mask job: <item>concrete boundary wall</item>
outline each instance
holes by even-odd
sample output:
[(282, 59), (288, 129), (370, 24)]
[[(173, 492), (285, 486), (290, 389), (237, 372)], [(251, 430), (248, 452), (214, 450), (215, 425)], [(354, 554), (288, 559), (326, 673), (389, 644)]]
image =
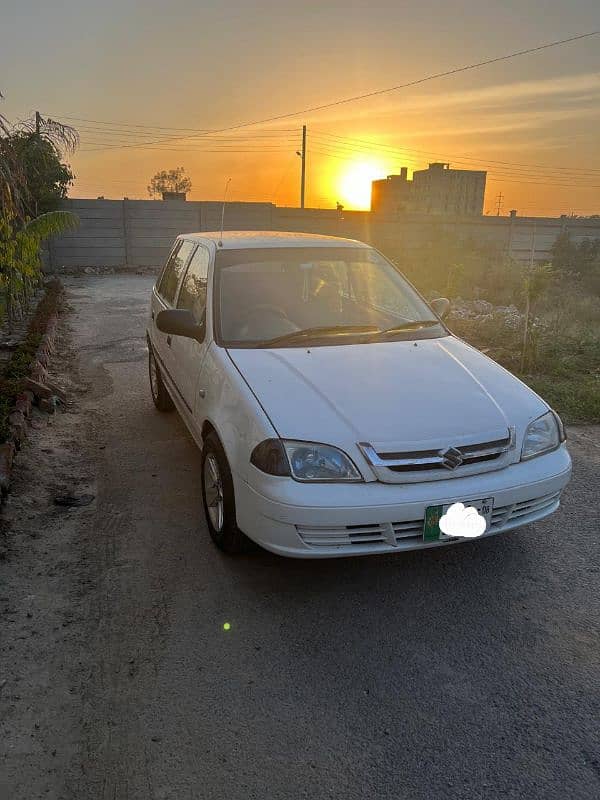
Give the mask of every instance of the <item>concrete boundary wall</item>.
[[(421, 214), (408, 214), (392, 219), (366, 212), (351, 212), (322, 209), (279, 208), (269, 203), (230, 203), (225, 205), (225, 230), (272, 230), (317, 233), (360, 239), (372, 243), (385, 253), (414, 252), (425, 246), (440, 229), (449, 229), (465, 239), (493, 244), (517, 260), (528, 262), (534, 244), (534, 261), (547, 260), (556, 237), (567, 229), (573, 241), (600, 238), (600, 219), (492, 217), (444, 217)], [(79, 216), (80, 227), (48, 242), (46, 261), (48, 271), (59, 271), (64, 267), (158, 267), (164, 263), (174, 239), (181, 232), (220, 230), (222, 205), (218, 202), (72, 199), (65, 201), (63, 207)]]

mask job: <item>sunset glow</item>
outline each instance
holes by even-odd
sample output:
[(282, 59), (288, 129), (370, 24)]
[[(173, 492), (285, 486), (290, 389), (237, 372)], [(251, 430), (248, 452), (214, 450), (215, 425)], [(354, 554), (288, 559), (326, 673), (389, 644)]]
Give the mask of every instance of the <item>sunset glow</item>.
[(345, 206), (352, 209), (365, 210), (370, 209), (371, 193), (371, 181), (384, 177), (387, 173), (384, 166), (380, 162), (370, 161), (358, 161), (344, 168), (335, 188), (339, 196), (339, 201)]
[[(306, 206), (316, 208), (368, 209), (371, 179), (428, 168), (430, 162), (449, 162), (454, 169), (487, 170), (484, 214), (550, 215), (598, 213), (600, 162), (597, 133), (600, 122), (600, 71), (596, 38), (392, 91), (368, 93), (431, 75), (544, 39), (535, 14), (515, 27), (514, 8), (495, 5), (492, 13), (473, 0), (467, 0), (461, 15), (448, 15), (442, 48), (432, 22), (430, 5), (340, 3), (281, 5), (233, 2), (235, 25), (223, 4), (177, 3), (186, 22), (175, 39), (164, 39), (171, 22), (167, 5), (159, 10), (108, 0), (106, 4), (83, 3), (61, 31), (76, 48), (56, 50), (50, 35), (37, 44), (52, 68), (39, 70), (29, 63), (2, 88), (1, 112), (9, 119), (22, 119), (39, 105), (41, 113), (78, 128), (82, 145), (69, 159), (76, 178), (70, 197), (148, 199), (147, 186), (154, 173), (182, 165), (192, 184), (188, 200), (220, 201), (229, 178), (228, 200), (300, 205), (302, 126), (307, 126)], [(591, 4), (578, 0), (568, 7), (553, 0), (554, 12), (546, 19), (549, 40), (590, 27)], [(25, 10), (15, 7), (0, 58), (7, 75), (22, 61), (21, 43), (29, 36), (31, 21)], [(204, 80), (197, 64), (198, 30), (215, 32), (202, 43), (203, 61), (218, 65), (218, 79)], [(56, 25), (52, 6), (44, 7), (35, 23), (42, 32)], [(160, 59), (137, 66), (160, 41)], [(328, 107), (322, 104), (364, 94), (364, 99)]]

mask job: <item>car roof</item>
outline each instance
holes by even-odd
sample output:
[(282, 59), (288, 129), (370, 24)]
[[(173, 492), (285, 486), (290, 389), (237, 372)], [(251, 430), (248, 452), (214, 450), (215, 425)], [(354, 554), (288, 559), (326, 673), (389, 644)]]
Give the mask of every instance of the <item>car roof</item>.
[(220, 249), (236, 249), (278, 247), (369, 247), (365, 243), (355, 240), (323, 235), (294, 232), (266, 231), (226, 231), (222, 232), (203, 232), (182, 234), (177, 238), (195, 241), (211, 241)]

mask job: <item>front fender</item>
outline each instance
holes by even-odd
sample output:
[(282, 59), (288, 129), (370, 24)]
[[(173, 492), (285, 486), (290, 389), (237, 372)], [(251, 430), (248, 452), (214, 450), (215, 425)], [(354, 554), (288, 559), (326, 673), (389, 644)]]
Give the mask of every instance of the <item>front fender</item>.
[(202, 430), (206, 429), (207, 424), (214, 428), (224, 448), (231, 470), (247, 482), (251, 454), (255, 446), (265, 439), (279, 436), (266, 413), (224, 348), (219, 347), (213, 342), (207, 352), (202, 371), (201, 382), (206, 391), (205, 398), (198, 397), (194, 414)]

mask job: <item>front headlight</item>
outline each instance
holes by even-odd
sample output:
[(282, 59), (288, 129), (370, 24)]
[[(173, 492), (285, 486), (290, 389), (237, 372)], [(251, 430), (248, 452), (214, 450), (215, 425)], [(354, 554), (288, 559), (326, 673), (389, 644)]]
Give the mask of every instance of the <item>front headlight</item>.
[(560, 426), (556, 415), (551, 410), (537, 419), (530, 423), (526, 431), (522, 447), (521, 460), (526, 460), (539, 455), (549, 452), (558, 448), (560, 444), (564, 439), (561, 435), (562, 422)]
[(275, 439), (268, 439), (256, 446), (251, 455), (250, 461), (256, 467), (267, 474), (283, 477), (292, 477), (299, 481), (332, 482), (348, 481), (354, 482), (363, 480), (361, 474), (348, 456), (337, 448), (325, 444)]
[(292, 476), (298, 481), (327, 481), (331, 482), (346, 481), (363, 481), (362, 477), (357, 468), (346, 454), (340, 450), (332, 446), (324, 444), (293, 441), (284, 441), (283, 443), (291, 469)]

